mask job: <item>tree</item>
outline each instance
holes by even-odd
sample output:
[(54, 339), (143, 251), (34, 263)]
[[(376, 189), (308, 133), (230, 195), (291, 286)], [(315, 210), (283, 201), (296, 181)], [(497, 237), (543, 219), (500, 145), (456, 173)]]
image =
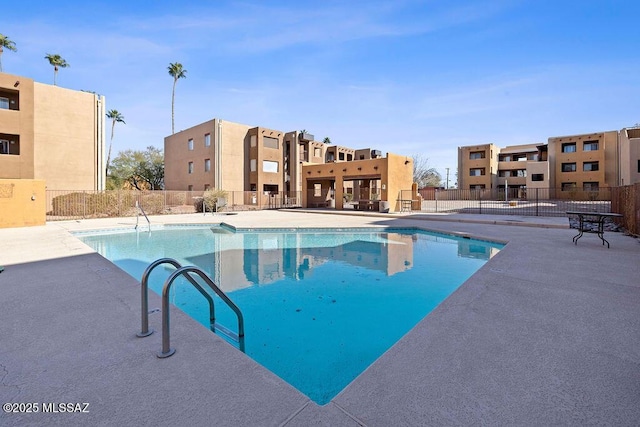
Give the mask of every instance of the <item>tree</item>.
[(323, 140), (323, 143), (326, 144), (331, 144), (331, 141), (329, 137), (325, 137)]
[(59, 54), (47, 54), (45, 57), (54, 68), (54, 83), (52, 84), (56, 85), (57, 75), (59, 68), (66, 68), (70, 66)]
[(3, 51), (5, 48), (11, 51), (16, 52), (17, 50), (15, 43), (16, 42), (11, 41), (8, 37), (2, 34), (0, 34), (0, 72), (3, 72), (2, 63), (1, 59)]
[(418, 188), (431, 187), (440, 187), (442, 178), (439, 172), (434, 168), (429, 166), (427, 158), (419, 154), (417, 154), (412, 156), (413, 160), (413, 181), (418, 184)]
[(174, 127), (174, 115), (175, 93), (175, 89), (177, 81), (182, 78), (186, 78), (187, 70), (183, 69), (182, 63), (175, 62), (177, 63), (172, 63), (168, 66), (168, 70), (169, 74), (173, 77), (174, 81), (173, 80), (172, 101), (172, 134), (176, 133), (175, 132)]
[(161, 190), (164, 186), (164, 158), (162, 150), (152, 146), (148, 146), (146, 151), (140, 151), (128, 150), (119, 153), (113, 160), (108, 185), (109, 188), (121, 188), (126, 182), (132, 187), (139, 190)]
[(120, 123), (126, 124), (124, 120), (124, 116), (114, 108), (106, 113), (106, 117), (112, 121), (110, 142), (106, 164), (106, 174), (108, 175), (112, 146), (112, 140), (113, 140), (115, 124)]

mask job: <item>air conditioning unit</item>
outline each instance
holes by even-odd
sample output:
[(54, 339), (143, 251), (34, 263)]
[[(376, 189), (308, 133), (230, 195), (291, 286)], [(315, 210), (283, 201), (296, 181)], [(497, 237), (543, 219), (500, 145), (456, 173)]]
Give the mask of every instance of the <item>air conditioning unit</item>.
[(379, 150), (371, 150), (371, 158), (377, 158), (382, 157), (382, 152)]

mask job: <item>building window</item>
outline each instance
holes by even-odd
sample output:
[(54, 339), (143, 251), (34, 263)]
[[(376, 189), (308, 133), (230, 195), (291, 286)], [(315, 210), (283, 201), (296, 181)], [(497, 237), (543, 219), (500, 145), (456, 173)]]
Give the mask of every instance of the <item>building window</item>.
[(637, 171), (639, 174), (640, 172), (640, 160), (638, 160)]
[(574, 162), (570, 163), (562, 163), (562, 172), (575, 172), (576, 170), (576, 163)]
[(477, 185), (470, 185), (470, 190), (481, 190), (485, 189), (485, 185), (483, 184), (479, 184)]
[(360, 155), (359, 156), (359, 160), (364, 160), (365, 158), (366, 157), (362, 154)]
[(314, 157), (321, 157), (321, 149), (319, 148), (314, 148)]
[(500, 177), (509, 177), (511, 176), (511, 172), (508, 170), (501, 170), (503, 171), (499, 171), (499, 173), (498, 173)]
[(0, 154), (9, 154), (9, 141), (7, 140), (0, 140)]
[(544, 174), (532, 174), (531, 176), (531, 180), (536, 182), (543, 181), (544, 181)]
[(188, 185), (188, 191), (193, 191), (193, 185)]
[(204, 162), (204, 168), (205, 172), (209, 172), (211, 168), (211, 164), (210, 159), (205, 159)]
[(485, 175), (485, 168), (472, 168), (474, 169), (470, 169), (470, 176), (480, 176)]
[[(10, 135), (4, 134), (0, 136), (0, 154), (9, 155), (20, 155), (20, 145), (19, 136), (15, 135)], [(5, 139), (9, 137), (11, 139)]]
[(193, 162), (189, 162), (188, 165), (188, 174), (192, 174), (193, 172)]
[(188, 150), (191, 151), (194, 149), (194, 144), (193, 139), (189, 139), (188, 142)]
[(326, 162), (333, 162), (335, 160), (335, 156), (333, 152), (327, 152), (326, 155)]
[(338, 153), (338, 156), (339, 160), (343, 161), (345, 160), (345, 156), (343, 152), (339, 152), (341, 153)]
[(256, 147), (257, 145), (257, 136), (255, 135), (251, 135), (250, 138), (250, 146), (252, 147)]
[(583, 147), (583, 151), (597, 151), (598, 149), (599, 142), (597, 141), (585, 141)]
[(586, 191), (598, 191), (599, 189), (599, 182), (584, 182), (583, 185), (583, 190)]
[(278, 149), (279, 147), (279, 142), (278, 138), (276, 138), (264, 136), (263, 139), (263, 146), (266, 148)]
[(279, 163), (275, 161), (271, 161), (263, 160), (262, 168), (263, 172), (272, 173), (278, 173), (278, 169)]
[(209, 191), (210, 189), (210, 184), (205, 184), (204, 187), (204, 191)]
[(470, 152), (469, 157), (470, 160), (474, 160), (481, 159), (485, 158), (485, 152), (483, 151), (477, 151), (475, 152)]
[(211, 135), (208, 133), (204, 135), (205, 141), (204, 145), (206, 146), (204, 147), (209, 147), (211, 144)]
[(576, 187), (576, 183), (574, 182), (565, 182), (567, 183), (562, 183), (562, 188), (561, 186), (562, 191), (567, 191), (574, 190)]
[(591, 162), (584, 162), (583, 165), (583, 171), (598, 171), (599, 169), (599, 163), (598, 161), (595, 161)]
[(576, 152), (576, 144), (575, 142), (572, 142), (568, 143), (563, 143), (562, 146), (562, 153), (572, 153)]
[(314, 186), (314, 197), (321, 197), (322, 195), (322, 187), (320, 183), (315, 183)]
[(256, 172), (257, 170), (257, 163), (256, 159), (251, 159), (250, 162), (250, 171), (252, 172)]
[(527, 175), (527, 174), (526, 170), (517, 170), (517, 175), (515, 176), (520, 177), (526, 177)]
[(0, 109), (9, 109), (10, 104), (9, 102), (9, 98), (4, 97), (0, 97)]

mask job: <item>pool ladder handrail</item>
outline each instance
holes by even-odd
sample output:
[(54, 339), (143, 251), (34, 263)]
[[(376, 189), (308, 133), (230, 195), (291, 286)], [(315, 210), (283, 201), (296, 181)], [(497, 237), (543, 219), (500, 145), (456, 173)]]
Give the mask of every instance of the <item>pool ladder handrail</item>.
[(136, 222), (135, 229), (137, 230), (139, 225), (138, 224), (140, 213), (141, 212), (145, 218), (148, 224), (149, 230), (150, 232), (151, 230), (151, 226), (150, 221), (147, 216), (145, 212), (141, 206), (140, 206), (138, 201), (136, 199), (136, 210), (137, 208)]
[[(157, 267), (163, 264), (171, 264), (177, 269), (183, 267), (180, 263), (174, 259), (170, 258), (160, 258), (151, 263), (145, 270), (143, 273), (141, 281), (141, 331), (136, 334), (139, 337), (147, 337), (155, 332), (153, 329), (149, 329), (149, 323), (148, 318), (149, 313), (148, 308), (148, 283), (151, 272)], [(192, 277), (187, 277), (188, 280), (192, 281)], [(194, 284), (197, 289), (199, 285)], [(213, 317), (212, 313), (209, 317)]]
[[(136, 336), (141, 337), (150, 336), (153, 332), (148, 329), (148, 281), (151, 271), (156, 267), (162, 264), (170, 264), (177, 268), (165, 281), (162, 294), (162, 351), (156, 355), (160, 358), (165, 358), (174, 354), (176, 350), (170, 347), (169, 296), (170, 288), (175, 279), (182, 275), (209, 301), (210, 315), (210, 328), (214, 334), (217, 330), (238, 343), (240, 351), (245, 352), (244, 331), (244, 322), (242, 313), (235, 303), (212, 281), (202, 269), (194, 266), (182, 267), (176, 260), (169, 258), (161, 258), (150, 264), (144, 272), (141, 284), (142, 330)], [(197, 282), (191, 275), (192, 272), (197, 275), (236, 313), (238, 320), (238, 334), (215, 322), (215, 308), (213, 298)]]

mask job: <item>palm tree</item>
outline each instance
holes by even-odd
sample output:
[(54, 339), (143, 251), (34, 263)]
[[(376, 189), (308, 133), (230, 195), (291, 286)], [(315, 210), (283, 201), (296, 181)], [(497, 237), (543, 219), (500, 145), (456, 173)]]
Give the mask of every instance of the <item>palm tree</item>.
[(111, 135), (110, 142), (106, 164), (105, 174), (108, 175), (108, 171), (110, 162), (110, 158), (114, 133), (115, 123), (121, 123), (126, 124), (124, 120), (124, 116), (114, 108), (106, 113), (106, 117), (112, 121)]
[(326, 144), (331, 144), (331, 141), (329, 137), (325, 137), (323, 140), (323, 143)]
[(182, 63), (177, 62), (175, 63), (171, 63), (168, 67), (168, 71), (170, 75), (174, 78), (172, 94), (172, 134), (175, 133), (174, 128), (174, 114), (175, 94), (175, 90), (176, 84), (178, 79), (182, 78), (186, 78), (187, 70), (183, 69)]
[(15, 52), (17, 49), (15, 43), (16, 42), (11, 41), (8, 37), (3, 35), (4, 34), (0, 34), (0, 72), (3, 72), (1, 58), (4, 48)]
[(47, 54), (45, 57), (54, 68), (54, 83), (52, 84), (56, 85), (56, 81), (58, 69), (61, 68), (66, 68), (70, 66), (59, 54)]

